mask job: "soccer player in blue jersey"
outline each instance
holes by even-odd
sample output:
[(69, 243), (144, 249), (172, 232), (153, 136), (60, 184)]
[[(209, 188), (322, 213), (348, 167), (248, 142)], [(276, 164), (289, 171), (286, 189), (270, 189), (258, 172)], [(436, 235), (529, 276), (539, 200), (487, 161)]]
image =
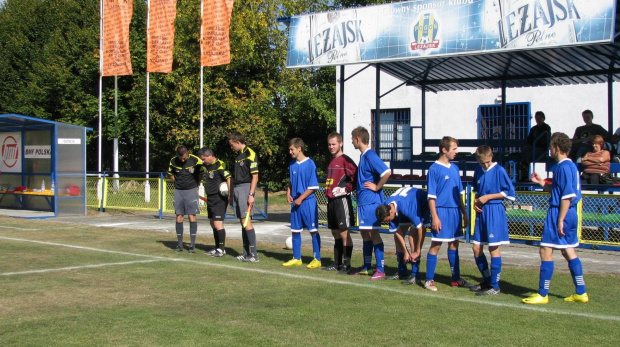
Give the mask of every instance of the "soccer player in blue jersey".
[(563, 299), (568, 302), (588, 303), (589, 299), (586, 289), (581, 261), (577, 256), (574, 248), (580, 244), (577, 233), (578, 225), (578, 218), (576, 207), (581, 197), (580, 177), (576, 166), (568, 157), (571, 147), (571, 140), (565, 133), (555, 133), (551, 136), (550, 147), (550, 155), (558, 161), (553, 174), (552, 184), (547, 183), (536, 172), (531, 175), (532, 182), (539, 184), (547, 191), (550, 187), (551, 195), (549, 201), (549, 207), (544, 224), (540, 248), (541, 261), (538, 293), (522, 300), (525, 304), (548, 304), (548, 295), (551, 279), (554, 271), (553, 250), (558, 248), (566, 260), (577, 292)]
[[(475, 155), (480, 166), (475, 169), (473, 185), (475, 196), (474, 208), (476, 212), (474, 234), (472, 244), (473, 252), (476, 264), (483, 277), (483, 282), (470, 288), (477, 296), (490, 295), (496, 295), (500, 293), (499, 283), (502, 264), (500, 245), (510, 244), (508, 226), (505, 209), (502, 202), (505, 199), (515, 201), (515, 189), (509, 177), (504, 168), (493, 161), (493, 152), (489, 146), (484, 145), (477, 148)], [(491, 256), (490, 272), (487, 259), (484, 253), (484, 245), (487, 245)]]
[(459, 240), (464, 238), (462, 228), (470, 223), (461, 195), (465, 194), (462, 184), (458, 166), (452, 163), (458, 153), (458, 141), (454, 138), (446, 136), (442, 138), (439, 145), (440, 157), (429, 169), (427, 176), (428, 200), (432, 218), (432, 240), (427, 256), (426, 277), (425, 288), (431, 291), (437, 291), (434, 281), (435, 272), (437, 261), (437, 255), (443, 242), (449, 243), (448, 256), (452, 274), (450, 285), (454, 287), (471, 287), (471, 285), (461, 278), (458, 252)]
[[(392, 279), (403, 279), (402, 284), (416, 284), (420, 283), (419, 269), (421, 249), (424, 241), (425, 233), (424, 234), (425, 224), (430, 222), (430, 213), (428, 206), (427, 194), (424, 190), (408, 187), (403, 187), (394, 192), (386, 201), (384, 205), (379, 205), (376, 210), (376, 216), (378, 220), (389, 223), (390, 232), (394, 232), (394, 236), (398, 266), (398, 274)], [(407, 279), (407, 262), (412, 264), (411, 276)], [(411, 227), (408, 237), (411, 251), (408, 250), (405, 240), (405, 235)]]
[[(384, 202), (383, 186), (387, 181), (392, 173), (387, 166), (379, 157), (375, 151), (369, 148), (369, 133), (365, 128), (360, 126), (354, 129), (351, 134), (353, 147), (361, 152), (356, 179), (356, 187), (358, 211), (358, 224), (363, 242), (363, 267), (358, 271), (352, 274), (365, 275), (372, 275), (371, 280), (377, 280), (385, 278), (384, 261), (384, 245), (379, 232), (381, 221), (377, 220), (375, 212), (376, 208)], [(371, 268), (372, 257), (373, 249), (375, 254), (377, 271), (373, 274)]]
[(318, 230), (318, 207), (315, 195), (315, 191), (319, 188), (317, 169), (314, 161), (306, 156), (303, 151), (304, 143), (302, 139), (298, 138), (294, 138), (289, 141), (289, 153), (294, 160), (289, 164), (289, 174), (290, 180), (287, 192), (287, 200), (291, 205), (291, 226), (293, 250), (293, 258), (281, 265), (288, 267), (302, 265), (301, 254), (301, 233), (305, 227), (310, 233), (312, 237), (313, 255), (314, 259), (306, 266), (309, 269), (321, 268), (320, 237)]

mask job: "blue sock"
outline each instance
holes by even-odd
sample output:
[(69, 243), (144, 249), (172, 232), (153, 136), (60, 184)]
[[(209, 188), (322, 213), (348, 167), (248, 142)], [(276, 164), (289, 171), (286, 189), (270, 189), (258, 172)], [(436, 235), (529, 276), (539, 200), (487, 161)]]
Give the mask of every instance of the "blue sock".
[(448, 249), (447, 253), (450, 266), (451, 270), (451, 281), (455, 281), (460, 279), (460, 273), (458, 257), (458, 251), (456, 250)]
[(373, 245), (371, 240), (367, 241), (363, 241), (363, 269), (367, 270), (371, 270), (372, 259)]
[(321, 249), (321, 242), (320, 235), (318, 232), (312, 234), (312, 242), (314, 258), (318, 260), (319, 262), (321, 259), (321, 252), (320, 247)]
[(547, 296), (549, 291), (551, 278), (552, 278), (554, 270), (554, 261), (542, 261), (540, 268), (539, 287), (539, 291), (538, 293), (542, 296)]
[(404, 253), (402, 252), (396, 252), (396, 256), (398, 265), (398, 273), (401, 275), (405, 275), (407, 272), (407, 267), (404, 261)]
[(576, 290), (576, 294), (580, 295), (586, 293), (586, 287), (585, 282), (583, 277), (583, 273), (582, 264), (579, 258), (575, 258), (570, 260), (568, 264)]
[(429, 253), (427, 256), (426, 275), (426, 281), (434, 280), (434, 278), (437, 262), (437, 255), (433, 255)]
[(411, 276), (419, 279), (419, 274), (420, 262), (421, 256), (420, 256), (416, 258), (414, 263), (412, 263), (412, 265)]
[(292, 233), (293, 253), (293, 258), (297, 259), (301, 259), (301, 246), (302, 242), (301, 233)]
[(483, 252), (479, 257), (475, 257), (475, 261), (478, 268), (480, 272), (483, 277), (483, 281), (490, 284), (491, 280), (491, 273), (490, 273), (488, 264), (486, 256), (485, 256)]
[(496, 290), (499, 290), (499, 284), (501, 273), (502, 262), (502, 258), (500, 257), (492, 257), (491, 260), (491, 270), (490, 283), (492, 287)]
[(375, 254), (376, 262), (376, 266), (377, 270), (384, 273), (385, 272), (384, 267), (384, 244), (382, 241), (381, 243), (374, 245), (373, 246)]

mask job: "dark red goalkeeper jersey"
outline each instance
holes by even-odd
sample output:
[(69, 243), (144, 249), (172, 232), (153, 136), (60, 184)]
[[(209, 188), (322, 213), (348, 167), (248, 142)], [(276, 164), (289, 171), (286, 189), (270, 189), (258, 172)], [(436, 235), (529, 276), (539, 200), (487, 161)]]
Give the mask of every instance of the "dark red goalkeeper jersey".
[(328, 198), (335, 198), (331, 190), (335, 187), (344, 187), (347, 193), (351, 193), (353, 190), (353, 183), (355, 180), (355, 175), (357, 170), (357, 166), (351, 158), (344, 154), (332, 159), (328, 167), (325, 188), (325, 193)]

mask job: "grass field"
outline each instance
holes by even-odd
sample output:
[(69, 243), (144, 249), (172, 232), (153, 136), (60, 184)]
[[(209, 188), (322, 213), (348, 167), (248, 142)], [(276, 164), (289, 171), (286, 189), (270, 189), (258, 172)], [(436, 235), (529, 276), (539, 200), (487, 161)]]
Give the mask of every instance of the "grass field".
[[(571, 276), (564, 271), (556, 273), (552, 281), (550, 304), (541, 306), (528, 306), (520, 303), (521, 298), (534, 292), (538, 279), (538, 269), (505, 267), (502, 273), (502, 294), (494, 297), (476, 297), (467, 290), (447, 287), (449, 266), (440, 260), (437, 279), (439, 292), (431, 293), (418, 286), (403, 286), (397, 281), (369, 281), (368, 277), (340, 276), (326, 271), (281, 267), (281, 261), (290, 259), (290, 252), (272, 244), (259, 244), (260, 263), (251, 264), (238, 262), (229, 257), (215, 259), (204, 255), (205, 245), (214, 243), (211, 238), (199, 235), (197, 254), (174, 254), (175, 236), (166, 233), (92, 227), (46, 221), (30, 221), (0, 217), (0, 346), (59, 346), (72, 345), (159, 346), (182, 345), (247, 346), (405, 346), (542, 346), (589, 345), (616, 346), (620, 338), (620, 276), (586, 274), (590, 304), (570, 304), (561, 299), (574, 291)], [(463, 277), (474, 282), (480, 279), (477, 270), (468, 262), (461, 261)], [(229, 240), (227, 252), (232, 255), (241, 248), (238, 240)], [(565, 270), (565, 262), (557, 260), (556, 269)], [(394, 270), (393, 256), (389, 256), (388, 269)], [(360, 264), (360, 254), (356, 252), (353, 262)], [(326, 249), (324, 259), (332, 252)]]

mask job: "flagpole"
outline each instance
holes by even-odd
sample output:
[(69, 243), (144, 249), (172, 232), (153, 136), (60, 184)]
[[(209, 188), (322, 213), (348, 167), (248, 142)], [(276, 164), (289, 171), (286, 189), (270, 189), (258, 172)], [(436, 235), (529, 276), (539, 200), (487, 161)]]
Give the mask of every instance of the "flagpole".
[[(203, 72), (204, 68), (201, 61), (200, 66), (200, 128), (200, 132), (199, 136), (200, 142), (200, 148), (203, 148), (203, 121), (204, 95), (203, 91), (204, 89), (203, 77), (204, 73)], [(203, 21), (201, 20), (200, 36), (201, 46), (203, 43)], [(204, 12), (204, 2), (201, 0), (201, 19)]]
[[(150, 152), (150, 143), (149, 139), (150, 127), (150, 77), (148, 69), (148, 63), (147, 61), (146, 82), (146, 108), (145, 137), (146, 152), (145, 161), (145, 170), (146, 174), (145, 191), (145, 202), (150, 202), (150, 191), (149, 172), (150, 162), (149, 164)], [(147, 3), (147, 46), (149, 43), (150, 16), (150, 0)]]
[(98, 164), (97, 168), (98, 174), (97, 195), (98, 201), (101, 201), (102, 195), (102, 184), (101, 179), (102, 163), (101, 158), (102, 160), (102, 88), (103, 66), (104, 43), (103, 36), (103, 32), (104, 28), (103, 24), (104, 12), (103, 0), (100, 0), (100, 48), (99, 57), (100, 55), (99, 64), (99, 87), (98, 110)]

